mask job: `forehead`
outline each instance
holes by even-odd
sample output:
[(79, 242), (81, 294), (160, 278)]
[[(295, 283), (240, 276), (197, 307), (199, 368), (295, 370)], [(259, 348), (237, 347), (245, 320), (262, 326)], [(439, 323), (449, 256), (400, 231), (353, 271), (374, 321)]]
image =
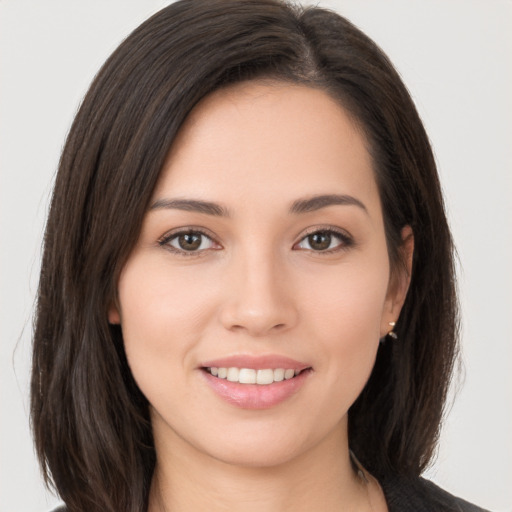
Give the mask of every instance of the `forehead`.
[(268, 202), (273, 198), (282, 199), (324, 193), (348, 193), (374, 199), (378, 197), (371, 159), (364, 136), (353, 120), (340, 104), (323, 91), (305, 86), (282, 83), (245, 82), (215, 92), (203, 99), (189, 115), (173, 144), (163, 169), (155, 194), (193, 195), (209, 200), (228, 201), (258, 195)]

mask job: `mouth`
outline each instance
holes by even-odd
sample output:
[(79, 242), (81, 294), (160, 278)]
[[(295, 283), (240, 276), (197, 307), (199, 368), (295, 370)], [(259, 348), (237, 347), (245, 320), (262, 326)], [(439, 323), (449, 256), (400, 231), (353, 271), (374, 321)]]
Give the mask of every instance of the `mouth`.
[(311, 367), (301, 369), (289, 368), (265, 368), (261, 369), (230, 367), (212, 367), (204, 367), (203, 370), (218, 379), (224, 379), (230, 382), (242, 384), (249, 384), (267, 386), (275, 383), (293, 379), (298, 376), (303, 372), (311, 370)]
[(245, 409), (267, 409), (277, 406), (286, 401), (299, 392), (313, 373), (313, 367), (305, 363), (279, 355), (263, 355), (259, 356), (245, 355), (237, 355), (203, 362), (199, 368), (209, 388), (220, 398), (235, 407)]

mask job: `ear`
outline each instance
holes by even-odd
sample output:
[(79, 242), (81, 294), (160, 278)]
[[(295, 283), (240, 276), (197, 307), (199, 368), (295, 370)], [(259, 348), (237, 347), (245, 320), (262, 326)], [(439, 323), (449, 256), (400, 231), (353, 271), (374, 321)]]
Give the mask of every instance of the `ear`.
[(387, 335), (392, 329), (389, 323), (397, 321), (406, 298), (411, 278), (414, 249), (414, 235), (411, 227), (407, 225), (401, 230), (402, 243), (399, 249), (399, 254), (400, 260), (396, 268), (392, 270), (381, 323), (381, 328), (380, 332), (381, 338)]
[(109, 307), (108, 312), (108, 321), (110, 324), (117, 325), (121, 324), (121, 316), (118, 308), (114, 301), (113, 301)]

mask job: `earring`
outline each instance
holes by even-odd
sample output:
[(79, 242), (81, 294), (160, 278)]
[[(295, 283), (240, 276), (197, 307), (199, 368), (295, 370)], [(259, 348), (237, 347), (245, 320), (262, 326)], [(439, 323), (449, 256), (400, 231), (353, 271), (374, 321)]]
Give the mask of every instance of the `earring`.
[(391, 330), (386, 335), (396, 340), (398, 337), (396, 333), (394, 331), (394, 327), (396, 326), (396, 322), (389, 322), (388, 324), (391, 328)]

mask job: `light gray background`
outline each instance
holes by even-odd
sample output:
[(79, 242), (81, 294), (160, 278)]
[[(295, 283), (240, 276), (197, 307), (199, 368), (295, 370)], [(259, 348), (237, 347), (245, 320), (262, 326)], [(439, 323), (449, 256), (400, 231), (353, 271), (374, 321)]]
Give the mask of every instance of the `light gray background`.
[[(378, 42), (398, 67), (416, 102), (434, 146), (446, 195), (448, 211), (460, 257), (460, 285), (463, 314), (463, 357), (466, 373), (461, 377), (457, 399), (446, 422), (436, 463), (427, 475), (448, 490), (495, 511), (512, 511), (512, 292), (512, 210), (510, 198), (512, 194), (512, 64), (512, 2), (507, 0), (335, 0), (319, 2), (344, 14)], [(52, 181), (63, 141), (77, 106), (96, 70), (126, 34), (168, 2), (160, 0), (0, 0), (0, 167), (1, 171), (0, 200), (1, 257), (0, 296), (0, 395), (1, 401), (0, 464), (0, 512), (44, 512), (59, 501), (43, 490), (33, 452), (28, 425), (28, 390), (32, 307), (37, 283), (42, 232)]]

